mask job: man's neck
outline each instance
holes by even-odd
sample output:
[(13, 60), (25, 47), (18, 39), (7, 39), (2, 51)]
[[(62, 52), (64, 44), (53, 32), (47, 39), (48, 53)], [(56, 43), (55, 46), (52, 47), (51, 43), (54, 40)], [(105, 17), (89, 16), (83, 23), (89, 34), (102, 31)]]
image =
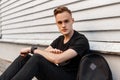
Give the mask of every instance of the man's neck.
[(64, 43), (66, 43), (70, 40), (74, 33), (74, 30), (72, 30), (72, 32), (70, 34), (66, 35), (64, 35)]

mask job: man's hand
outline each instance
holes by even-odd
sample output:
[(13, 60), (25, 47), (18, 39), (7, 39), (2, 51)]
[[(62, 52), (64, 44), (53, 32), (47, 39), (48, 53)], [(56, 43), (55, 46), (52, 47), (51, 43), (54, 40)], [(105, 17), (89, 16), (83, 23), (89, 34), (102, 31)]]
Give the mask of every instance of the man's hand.
[(50, 49), (49, 51), (52, 53), (59, 54), (63, 52), (63, 51), (60, 50), (55, 48), (56, 49)]
[(44, 50), (51, 53), (58, 54), (62, 53), (64, 52), (58, 49), (54, 48), (53, 48), (50, 46), (48, 47)]
[(20, 54), (20, 55), (25, 57), (29, 52), (30, 54), (31, 48), (30, 46), (29, 48), (25, 48), (21, 49)]

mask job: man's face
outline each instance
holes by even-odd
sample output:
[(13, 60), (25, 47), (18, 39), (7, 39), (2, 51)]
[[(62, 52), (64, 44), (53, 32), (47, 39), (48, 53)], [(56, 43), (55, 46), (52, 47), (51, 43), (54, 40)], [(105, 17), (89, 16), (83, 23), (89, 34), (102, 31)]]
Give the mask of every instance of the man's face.
[(73, 29), (72, 27), (74, 20), (71, 15), (67, 12), (65, 10), (65, 12), (57, 14), (55, 17), (57, 26), (58, 26), (60, 32), (64, 35), (68, 35), (72, 33)]

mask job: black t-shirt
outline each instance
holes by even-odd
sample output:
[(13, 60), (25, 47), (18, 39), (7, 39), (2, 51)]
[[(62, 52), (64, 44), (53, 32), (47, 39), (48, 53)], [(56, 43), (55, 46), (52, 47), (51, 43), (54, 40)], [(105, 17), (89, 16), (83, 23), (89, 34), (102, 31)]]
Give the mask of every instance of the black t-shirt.
[(59, 68), (60, 67), (66, 71), (71, 72), (71, 71), (74, 72), (75, 71), (76, 72), (78, 68), (78, 67), (81, 57), (89, 52), (89, 44), (87, 39), (84, 35), (79, 33), (76, 31), (74, 31), (74, 33), (70, 40), (66, 43), (64, 45), (64, 36), (62, 35), (60, 36), (51, 43), (51, 46), (54, 48), (59, 49), (63, 51), (68, 50), (66, 49), (71, 49), (75, 50), (78, 54), (77, 56), (65, 62), (59, 64)]

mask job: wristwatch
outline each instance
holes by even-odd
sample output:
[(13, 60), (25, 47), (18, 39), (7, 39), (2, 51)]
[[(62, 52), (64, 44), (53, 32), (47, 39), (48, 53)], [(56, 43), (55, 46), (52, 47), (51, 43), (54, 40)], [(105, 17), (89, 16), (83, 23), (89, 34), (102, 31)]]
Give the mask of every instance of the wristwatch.
[(35, 50), (39, 47), (35, 46), (32, 46), (31, 49), (31, 54), (34, 54), (34, 50)]

